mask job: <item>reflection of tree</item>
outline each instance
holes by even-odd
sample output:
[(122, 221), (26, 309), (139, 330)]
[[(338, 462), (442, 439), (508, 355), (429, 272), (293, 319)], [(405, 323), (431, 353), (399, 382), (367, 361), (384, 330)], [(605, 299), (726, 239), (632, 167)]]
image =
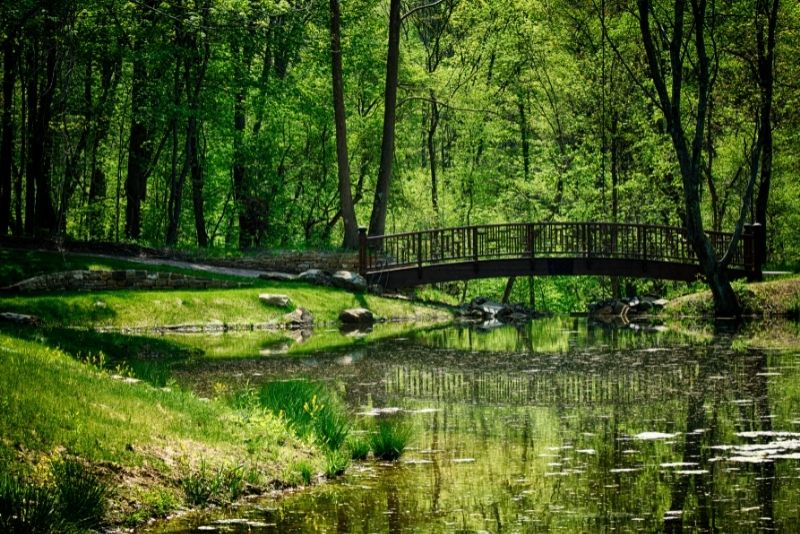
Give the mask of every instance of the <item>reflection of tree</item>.
[[(767, 356), (763, 351), (751, 352), (747, 360), (747, 373), (752, 379), (745, 382), (748, 392), (753, 400), (754, 412), (752, 419), (753, 423), (757, 426), (756, 430), (771, 432), (773, 428), (769, 399), (768, 376), (766, 372), (768, 368)], [(753, 465), (756, 472), (757, 496), (760, 507), (761, 527), (766, 530), (771, 530), (775, 529), (774, 514), (774, 486), (776, 474), (775, 465), (772, 461)]]
[[(707, 465), (702, 443), (705, 433), (701, 431), (707, 427), (704, 406), (708, 383), (709, 367), (707, 359), (701, 357), (698, 379), (694, 381), (689, 390), (684, 438), (683, 457), (682, 461), (687, 464)], [(706, 475), (685, 475), (677, 476), (672, 486), (670, 511), (685, 511), (687, 497), (690, 487), (694, 491), (698, 504), (700, 528), (704, 531), (711, 531), (709, 492), (710, 487), (713, 487), (713, 469)], [(684, 515), (668, 515), (664, 521), (664, 532), (683, 532)], [(714, 356), (709, 352), (708, 357)]]

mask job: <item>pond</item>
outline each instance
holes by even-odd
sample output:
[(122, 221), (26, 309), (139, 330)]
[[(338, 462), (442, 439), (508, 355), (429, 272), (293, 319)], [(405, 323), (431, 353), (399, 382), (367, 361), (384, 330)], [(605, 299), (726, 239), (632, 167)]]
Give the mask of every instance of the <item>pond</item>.
[(221, 382), (234, 387), (280, 378), (303, 377), (325, 381), (342, 395), (354, 413), (368, 414), (382, 408), (400, 408), (416, 430), (409, 451), (396, 463), (366, 462), (352, 464), (344, 477), (279, 499), (252, 503), (232, 510), (207, 512), (155, 527), (156, 532), (638, 532), (669, 531), (724, 532), (790, 531), (800, 523), (800, 350), (749, 350), (737, 334), (698, 332), (688, 336), (660, 329), (590, 325), (586, 319), (556, 318), (485, 331), (460, 326), (420, 331), (334, 353), (203, 361), (177, 371), (177, 380), (203, 393)]

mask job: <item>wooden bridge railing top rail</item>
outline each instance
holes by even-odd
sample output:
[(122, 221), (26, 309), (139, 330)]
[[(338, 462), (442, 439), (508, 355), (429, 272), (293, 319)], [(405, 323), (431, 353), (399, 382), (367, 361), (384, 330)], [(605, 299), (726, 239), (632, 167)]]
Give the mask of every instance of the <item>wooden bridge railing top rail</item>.
[[(434, 229), (388, 235), (367, 237), (365, 230), (361, 229), (359, 257), (360, 270), (364, 275), (405, 268), (454, 263), (517, 258), (558, 258), (621, 259), (689, 264), (697, 264), (696, 258), (683, 228), (659, 225), (599, 222), (538, 222), (495, 224)], [(755, 262), (754, 252), (753, 225), (747, 225), (729, 266), (747, 270), (752, 269)], [(707, 234), (719, 258), (724, 253), (733, 233), (708, 231)]]

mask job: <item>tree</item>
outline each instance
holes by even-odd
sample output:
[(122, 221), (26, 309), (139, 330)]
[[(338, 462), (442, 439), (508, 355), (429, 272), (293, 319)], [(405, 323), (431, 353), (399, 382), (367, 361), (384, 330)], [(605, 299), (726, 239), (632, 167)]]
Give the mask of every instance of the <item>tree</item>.
[[(656, 90), (657, 104), (663, 115), (679, 165), (683, 186), (687, 236), (713, 295), (716, 316), (740, 316), (741, 309), (727, 275), (727, 266), (742, 231), (743, 217), (739, 220), (726, 254), (719, 260), (705, 232), (701, 210), (702, 160), (704, 153), (704, 131), (709, 102), (713, 89), (711, 64), (706, 42), (707, 32), (713, 32), (713, 21), (709, 21), (706, 0), (689, 0), (691, 13), (687, 13), (687, 0), (675, 0), (671, 24), (672, 34), (667, 36), (668, 42), (665, 52), (669, 60), (669, 67), (662, 61), (661, 52), (657, 47), (662, 39), (655, 40), (651, 31), (650, 18), (654, 8), (649, 0), (638, 0), (638, 7), (641, 31), (650, 77)], [(689, 49), (694, 53), (692, 74), (697, 84), (694, 106), (694, 131), (687, 129), (684, 123), (688, 121), (682, 109)], [(752, 180), (742, 200), (742, 215), (746, 213), (752, 197)]]
[(400, 33), (402, 21), (401, 14), (401, 0), (390, 0), (388, 49), (386, 64), (386, 74), (384, 100), (384, 113), (380, 163), (369, 228), (369, 235), (384, 235), (388, 203), (389, 188), (392, 175), (392, 168), (395, 144), (395, 132), (397, 93), (399, 71)]
[(346, 115), (345, 111), (342, 68), (342, 55), (340, 33), (340, 12), (338, 0), (330, 0), (330, 31), (332, 70), (333, 102), (335, 118), (338, 183), (342, 218), (344, 226), (343, 247), (353, 249), (358, 247), (358, 228), (352, 198), (349, 160), (347, 142)]

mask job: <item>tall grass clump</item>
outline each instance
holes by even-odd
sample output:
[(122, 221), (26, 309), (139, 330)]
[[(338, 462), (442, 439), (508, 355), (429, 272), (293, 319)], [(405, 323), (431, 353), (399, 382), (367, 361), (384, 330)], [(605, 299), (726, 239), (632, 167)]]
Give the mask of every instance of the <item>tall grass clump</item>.
[(391, 461), (397, 460), (403, 453), (411, 439), (413, 434), (412, 427), (404, 419), (392, 417), (394, 418), (382, 418), (377, 421), (375, 430), (370, 437), (370, 447), (375, 457), (379, 459)]
[(350, 452), (350, 456), (352, 460), (364, 460), (367, 458), (370, 451), (370, 442), (363, 438), (355, 436), (350, 436), (347, 441), (347, 447)]
[(351, 426), (347, 409), (339, 398), (323, 385), (306, 380), (273, 381), (264, 385), (258, 393), (257, 398), (259, 404), (276, 415), (283, 417), (301, 437), (312, 435), (319, 444), (330, 450), (339, 450), (344, 444), (350, 432)]
[(53, 534), (63, 532), (65, 524), (59, 513), (57, 498), (57, 493), (53, 487), (30, 484), (10, 475), (0, 475), (0, 532), (11, 534), (27, 534), (32, 533)]
[(102, 524), (106, 511), (108, 488), (96, 475), (88, 471), (78, 460), (66, 459), (53, 463), (52, 469), (58, 501), (58, 510), (62, 518), (70, 524), (80, 529), (96, 529)]

